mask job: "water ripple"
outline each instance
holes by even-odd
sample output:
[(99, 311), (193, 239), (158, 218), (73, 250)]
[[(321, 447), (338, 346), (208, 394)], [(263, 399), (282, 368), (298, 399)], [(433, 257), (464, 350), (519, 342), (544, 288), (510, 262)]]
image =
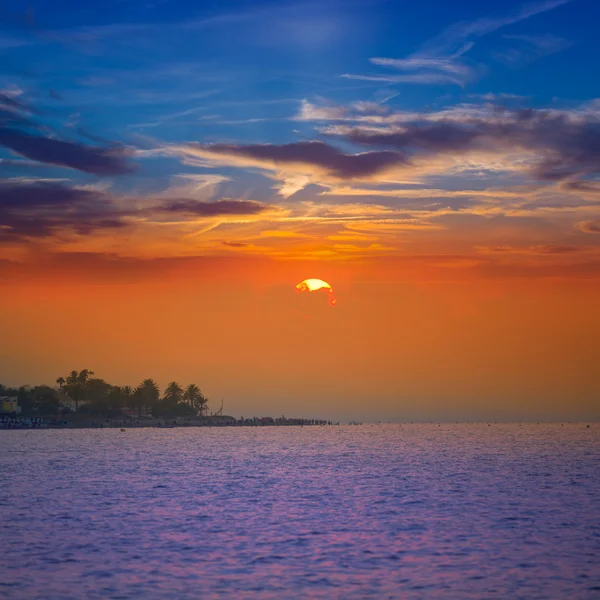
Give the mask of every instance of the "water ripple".
[(0, 599), (143, 599), (232, 597), (239, 598), (529, 598), (600, 598), (600, 430), (599, 426), (429, 425), (216, 429), (25, 431), (0, 431), (4, 459), (0, 467)]

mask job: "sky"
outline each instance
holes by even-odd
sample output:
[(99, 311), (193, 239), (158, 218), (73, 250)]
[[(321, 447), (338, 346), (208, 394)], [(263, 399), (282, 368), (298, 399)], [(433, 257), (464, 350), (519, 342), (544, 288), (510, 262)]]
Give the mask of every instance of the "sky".
[[(582, 420), (600, 418), (600, 163), (599, 4), (593, 0), (475, 2), (354, 0), (306, 2), (120, 0), (86, 3), (65, 0), (7, 1), (0, 8), (0, 332), (0, 382), (10, 385), (53, 383), (59, 375), (86, 367), (112, 383), (134, 385), (145, 378), (198, 384), (216, 407), (236, 416), (301, 416), (339, 420)], [(322, 278), (332, 286), (337, 302), (334, 307), (326, 290), (298, 293), (294, 286), (306, 278)]]

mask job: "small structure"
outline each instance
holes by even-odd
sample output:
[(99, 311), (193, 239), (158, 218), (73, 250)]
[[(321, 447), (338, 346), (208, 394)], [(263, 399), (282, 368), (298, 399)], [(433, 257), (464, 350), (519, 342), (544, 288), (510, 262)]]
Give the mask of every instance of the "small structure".
[(16, 396), (0, 396), (0, 413), (5, 414), (21, 414), (21, 408), (18, 404), (18, 400)]
[(230, 426), (236, 424), (236, 420), (234, 417), (225, 415), (212, 415), (208, 416), (204, 416), (202, 420), (206, 425), (213, 426)]

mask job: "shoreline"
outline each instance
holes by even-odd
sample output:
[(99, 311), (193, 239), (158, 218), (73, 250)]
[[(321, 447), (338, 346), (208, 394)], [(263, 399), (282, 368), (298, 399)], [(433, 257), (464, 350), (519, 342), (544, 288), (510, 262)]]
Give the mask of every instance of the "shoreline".
[(267, 417), (246, 419), (236, 419), (232, 417), (215, 416), (181, 419), (144, 418), (130, 419), (117, 418), (113, 419), (92, 419), (60, 420), (45, 418), (35, 418), (12, 416), (0, 417), (0, 430), (60, 429), (122, 429), (120, 430), (147, 428), (167, 429), (193, 427), (213, 428), (228, 427), (276, 427), (305, 426), (316, 427), (340, 425), (331, 421), (316, 419), (292, 419)]

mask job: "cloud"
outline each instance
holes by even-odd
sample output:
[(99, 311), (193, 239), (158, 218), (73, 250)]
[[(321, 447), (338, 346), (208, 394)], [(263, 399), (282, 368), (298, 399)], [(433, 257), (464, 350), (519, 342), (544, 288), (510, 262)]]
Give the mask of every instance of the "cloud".
[(66, 167), (101, 176), (126, 174), (134, 169), (125, 161), (126, 153), (122, 148), (102, 148), (87, 146), (78, 143), (31, 135), (15, 129), (0, 127), (0, 144), (26, 158), (43, 163)]
[(192, 143), (175, 149), (190, 155), (231, 165), (256, 167), (276, 171), (286, 168), (316, 170), (333, 178), (342, 179), (368, 178), (396, 166), (406, 164), (406, 156), (399, 152), (390, 150), (347, 154), (332, 146), (319, 141), (307, 141), (280, 145), (268, 144), (237, 145), (233, 144), (200, 144)]
[(495, 53), (494, 57), (501, 62), (511, 67), (522, 67), (544, 57), (558, 52), (572, 45), (569, 40), (549, 34), (543, 35), (504, 35), (505, 39), (515, 40), (519, 42), (519, 46), (506, 49)]
[(247, 247), (249, 244), (244, 242), (230, 241), (222, 241), (222, 244), (228, 246), (232, 247), (237, 248)]
[(371, 57), (370, 62), (375, 65), (393, 69), (404, 72), (399, 75), (363, 75), (345, 74), (341, 76), (348, 79), (378, 81), (385, 81), (391, 83), (442, 84), (446, 83), (462, 85), (474, 78), (476, 71), (473, 65), (467, 63), (462, 56), (472, 48), (474, 42), (467, 42), (450, 54), (446, 55), (435, 53), (417, 53), (403, 59)]
[(294, 120), (303, 121), (328, 121), (347, 120), (348, 115), (348, 111), (345, 107), (337, 106), (318, 106), (304, 99), (301, 103), (299, 112), (294, 118)]
[(328, 130), (328, 132), (344, 135), (349, 141), (371, 147), (383, 147), (397, 150), (410, 157), (420, 154), (433, 155), (463, 153), (478, 151), (505, 153), (512, 151), (526, 151), (533, 155), (533, 173), (542, 180), (556, 181), (600, 173), (600, 116), (596, 110), (578, 111), (571, 112), (529, 109), (510, 110), (497, 107), (484, 113), (478, 110), (470, 114), (468, 110), (454, 116), (423, 115), (419, 118), (396, 127), (379, 128), (349, 127)]
[(63, 209), (72, 208), (79, 204), (88, 204), (92, 202), (105, 203), (105, 195), (94, 191), (68, 187), (62, 183), (27, 180), (8, 180), (0, 184), (0, 206), (4, 210), (26, 210), (47, 207), (57, 209)]
[(345, 73), (340, 76), (344, 78), (361, 81), (367, 81), (387, 83), (402, 83), (425, 84), (437, 85), (442, 84), (453, 84), (462, 85), (464, 82), (454, 76), (442, 73), (437, 73), (433, 72), (429, 73), (421, 73), (394, 75), (365, 75)]
[(33, 238), (43, 238), (67, 231), (78, 234), (87, 234), (99, 229), (115, 229), (126, 225), (123, 216), (113, 205), (109, 196), (97, 191), (74, 188), (59, 182), (50, 182), (14, 181), (8, 180), (0, 183), (0, 241), (26, 241)]
[(31, 121), (30, 117), (35, 111), (24, 103), (17, 99), (21, 94), (20, 90), (17, 92), (5, 90), (0, 93), (0, 126), (11, 126), (37, 128), (36, 124)]
[(127, 161), (127, 151), (122, 147), (117, 145), (109, 147), (88, 146), (80, 143), (61, 140), (55, 135), (45, 136), (40, 133), (32, 134), (31, 130), (38, 132), (49, 132), (50, 128), (31, 121), (31, 115), (42, 115), (42, 112), (18, 99), (18, 95), (1, 92), (0, 97), (0, 145), (23, 157), (39, 163), (66, 167), (101, 176), (126, 174), (132, 171), (132, 167)]
[[(514, 12), (502, 16), (481, 18), (476, 20), (459, 22), (449, 27), (423, 45), (421, 50), (405, 58), (374, 58), (370, 59), (373, 64), (401, 71), (400, 75), (365, 75), (345, 74), (341, 76), (350, 79), (396, 83), (431, 84), (454, 84), (462, 86), (474, 78), (478, 70), (474, 64), (466, 61), (463, 56), (475, 45), (474, 40), (491, 33), (503, 27), (514, 24), (555, 8), (571, 0), (546, 0), (541, 2), (525, 4)], [(557, 46), (548, 40), (544, 47), (544, 41), (537, 41), (538, 53), (550, 52), (549, 48)], [(536, 44), (536, 40), (530, 40), (531, 44)]]
[(514, 199), (523, 197), (522, 193), (508, 190), (496, 189), (468, 190), (455, 190), (424, 188), (400, 189), (376, 189), (354, 188), (346, 186), (340, 187), (332, 187), (320, 193), (323, 196), (372, 196), (398, 198), (426, 198), (424, 199), (439, 198), (473, 197), (490, 198), (507, 198)]
[(283, 182), (274, 186), (278, 193), (285, 198), (289, 197), (300, 191), (310, 184), (310, 178), (305, 175), (292, 175), (286, 178)]
[(596, 234), (600, 234), (600, 219), (596, 220), (587, 221), (580, 223), (580, 230), (586, 233)]
[(0, 183), (0, 242), (27, 242), (38, 238), (63, 237), (69, 234), (83, 235), (97, 230), (121, 228), (135, 223), (139, 226), (161, 220), (161, 214), (175, 214), (186, 219), (251, 215), (258, 215), (274, 207), (256, 201), (224, 199), (212, 202), (202, 201), (197, 199), (177, 197), (168, 199), (160, 196), (152, 198), (116, 198), (98, 189), (74, 187), (63, 181), (46, 181), (21, 178)]
[(243, 200), (222, 199), (215, 202), (206, 202), (190, 199), (175, 199), (168, 203), (153, 208), (152, 211), (157, 211), (207, 217), (233, 215), (251, 215), (258, 214), (267, 210), (269, 206), (255, 201)]
[(523, 5), (515, 11), (502, 16), (480, 18), (473, 21), (466, 21), (455, 23), (427, 42), (423, 47), (422, 52), (426, 54), (456, 53), (457, 49), (477, 38), (487, 35), (503, 27), (511, 25), (530, 18), (537, 15), (554, 9), (571, 1), (572, 0), (545, 0), (536, 2), (531, 2)]
[(586, 246), (582, 246), (555, 244), (544, 244), (540, 245), (518, 247), (510, 246), (498, 246), (492, 247), (482, 246), (475, 249), (482, 254), (515, 254), (538, 255), (569, 255), (575, 253), (585, 252), (596, 249)]

